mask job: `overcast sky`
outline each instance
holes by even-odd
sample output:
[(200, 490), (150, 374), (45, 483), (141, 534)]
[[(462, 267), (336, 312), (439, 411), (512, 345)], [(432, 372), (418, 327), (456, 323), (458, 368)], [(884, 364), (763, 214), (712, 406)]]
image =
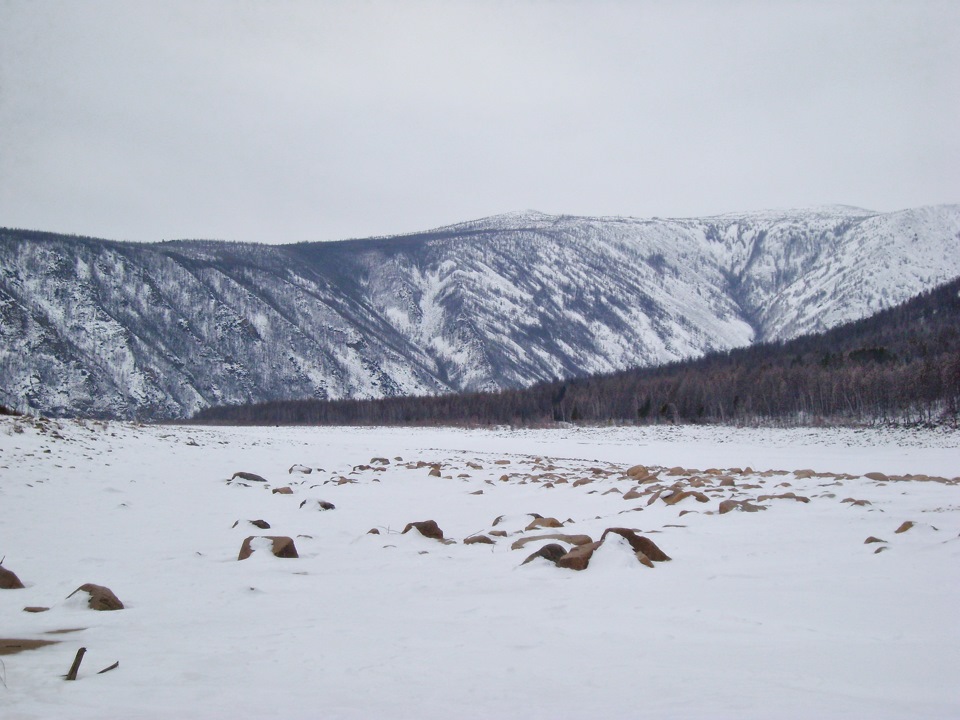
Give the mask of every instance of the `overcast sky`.
[(0, 225), (135, 240), (210, 238), (265, 242), (336, 239), (407, 232), (524, 208), (577, 215), (685, 216), (838, 203), (885, 211), (960, 200), (960, 1), (670, 2), (415, 2), (90, 1), (0, 0)]

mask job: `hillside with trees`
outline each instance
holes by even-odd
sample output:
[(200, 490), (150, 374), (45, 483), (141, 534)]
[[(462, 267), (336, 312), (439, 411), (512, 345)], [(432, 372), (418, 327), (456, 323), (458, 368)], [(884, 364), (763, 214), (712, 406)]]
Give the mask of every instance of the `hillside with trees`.
[(424, 397), (403, 397), (357, 401), (292, 401), (208, 408), (194, 416), (194, 422), (226, 424), (415, 425), (446, 424), (479, 425), (539, 425), (557, 422), (613, 423), (777, 423), (781, 424), (864, 423), (946, 424), (956, 427), (960, 418), (960, 282), (959, 278), (869, 318), (839, 326), (824, 333), (709, 354), (693, 360), (602, 375), (540, 383), (524, 389)]

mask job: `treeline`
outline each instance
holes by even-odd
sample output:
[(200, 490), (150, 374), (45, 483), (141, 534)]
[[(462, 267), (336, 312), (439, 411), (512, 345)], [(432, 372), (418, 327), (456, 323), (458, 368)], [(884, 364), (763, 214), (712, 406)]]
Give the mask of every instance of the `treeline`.
[(556, 422), (619, 423), (741, 423), (774, 422), (792, 424), (890, 422), (905, 423), (945, 423), (956, 427), (960, 416), (960, 278), (869, 318), (788, 342), (761, 344), (652, 368), (635, 369), (612, 374), (541, 383), (525, 389), (425, 397), (401, 397), (372, 400), (319, 401), (313, 400), (271, 402), (253, 405), (213, 407), (194, 416), (195, 422), (229, 424), (500, 425), (538, 425)]

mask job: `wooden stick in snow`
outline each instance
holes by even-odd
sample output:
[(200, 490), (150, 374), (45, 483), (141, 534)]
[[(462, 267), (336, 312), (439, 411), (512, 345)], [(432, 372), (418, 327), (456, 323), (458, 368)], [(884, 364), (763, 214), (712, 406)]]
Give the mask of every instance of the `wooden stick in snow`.
[(75, 680), (83, 657), (86, 651), (85, 647), (78, 648), (78, 650), (72, 665), (66, 677), (66, 680), (71, 681)]

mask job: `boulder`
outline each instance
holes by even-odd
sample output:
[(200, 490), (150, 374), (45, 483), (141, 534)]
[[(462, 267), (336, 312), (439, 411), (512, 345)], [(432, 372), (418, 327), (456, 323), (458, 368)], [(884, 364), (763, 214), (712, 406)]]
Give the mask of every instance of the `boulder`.
[(863, 477), (873, 480), (882, 482), (889, 480), (888, 476), (883, 473), (877, 472), (869, 472), (865, 473)]
[(273, 488), (271, 492), (274, 494), (292, 495), (294, 491), (291, 487), (285, 486), (286, 487)]
[(543, 558), (556, 565), (560, 558), (567, 554), (567, 550), (561, 545), (554, 543), (550, 543), (542, 547), (527, 557), (521, 564), (527, 564), (538, 558)]
[(18, 577), (15, 573), (1, 566), (0, 567), (0, 589), (21, 589), (25, 587)]
[(642, 465), (636, 465), (629, 468), (626, 472), (627, 476), (631, 478), (638, 478), (647, 476), (649, 472), (646, 466)]
[(467, 545), (476, 544), (495, 544), (495, 541), (489, 537), (481, 534), (482, 535), (475, 535), (467, 538), (463, 540), (463, 544)]
[(704, 503), (709, 502), (709, 498), (701, 492), (697, 491), (690, 491), (677, 489), (672, 491), (661, 494), (661, 499), (668, 505), (672, 506), (690, 497), (694, 498), (699, 502)]
[(624, 494), (623, 493), (622, 499), (627, 500), (631, 500), (638, 499), (644, 495), (639, 491), (639, 487), (631, 489)]
[(653, 541), (646, 537), (639, 534), (635, 530), (626, 528), (614, 527), (605, 529), (601, 537), (601, 543), (608, 534), (613, 533), (617, 534), (625, 538), (629, 543), (634, 552), (646, 556), (650, 561), (659, 562), (672, 560)]
[(541, 528), (558, 528), (563, 527), (563, 523), (555, 518), (549, 517), (547, 518), (542, 517), (536, 518), (525, 528), (525, 531), (529, 531)]
[(299, 508), (315, 509), (321, 511), (323, 511), (335, 509), (335, 505), (327, 501), (314, 499), (308, 499), (301, 502)]
[(914, 525), (914, 521), (905, 521), (895, 530), (895, 534), (900, 534), (906, 532), (911, 529)]
[(248, 472), (241, 471), (236, 473), (232, 476), (231, 480), (241, 479), (253, 482), (267, 482), (265, 478), (256, 474)]
[(556, 561), (558, 567), (576, 570), (583, 570), (588, 567), (590, 559), (595, 551), (600, 547), (601, 542), (593, 542), (586, 544), (577, 546), (566, 553)]
[(101, 611), (111, 611), (124, 609), (124, 605), (109, 588), (91, 583), (86, 583), (67, 596), (68, 598), (80, 592), (84, 592), (89, 595), (88, 602), (88, 607), (94, 610)]
[(433, 466), (435, 467), (432, 467), (428, 474), (429, 476), (434, 477), (441, 477), (441, 471), (439, 467)]
[(739, 501), (730, 499), (719, 502), (719, 514), (724, 514), (736, 510), (744, 512), (756, 512), (767, 508), (751, 504), (748, 500), (743, 500)]
[(774, 499), (790, 499), (804, 503), (809, 503), (809, 498), (807, 497), (797, 495), (791, 491), (786, 493), (778, 494), (761, 495), (756, 499), (760, 502), (768, 501)]
[(588, 535), (582, 534), (570, 534), (553, 533), (520, 538), (511, 545), (511, 550), (517, 550), (529, 543), (544, 540), (557, 540), (579, 546), (589, 544), (593, 542), (592, 538)]
[(413, 529), (417, 530), (425, 537), (443, 541), (444, 536), (442, 531), (434, 520), (427, 520), (408, 523), (402, 532), (403, 535)]
[[(255, 520), (246, 520), (249, 524), (262, 529), (268, 529), (272, 526), (266, 521), (261, 519)], [(238, 520), (230, 527), (235, 528), (239, 525), (240, 521)]]
[(249, 536), (243, 542), (238, 556), (238, 560), (244, 560), (250, 557), (256, 548), (252, 546), (252, 541), (260, 539), (270, 540), (272, 544), (271, 550), (274, 556), (282, 558), (299, 558), (293, 539), (287, 536)]

